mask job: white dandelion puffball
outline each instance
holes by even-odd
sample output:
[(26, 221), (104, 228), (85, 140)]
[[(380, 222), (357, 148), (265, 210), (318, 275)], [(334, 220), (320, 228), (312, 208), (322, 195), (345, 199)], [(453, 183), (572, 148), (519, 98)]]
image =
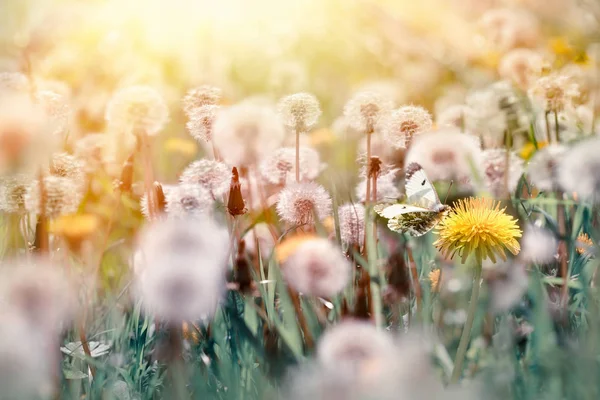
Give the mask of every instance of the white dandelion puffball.
[(557, 167), (559, 185), (565, 192), (572, 193), (577, 193), (582, 199), (596, 203), (600, 201), (600, 159), (598, 156), (600, 153), (600, 139), (594, 138), (580, 142), (568, 150), (562, 157)]
[(189, 90), (183, 100), (183, 108), (186, 115), (190, 118), (196, 114), (200, 108), (208, 106), (216, 106), (220, 103), (222, 96), (222, 91), (220, 88), (208, 85), (203, 85)]
[(165, 193), (167, 215), (171, 218), (179, 219), (194, 218), (204, 218), (211, 212), (214, 201), (209, 191), (203, 186), (195, 184), (180, 184)]
[(568, 76), (560, 74), (555, 74), (541, 77), (534, 82), (529, 92), (530, 97), (541, 106), (542, 109), (549, 112), (559, 112), (565, 109), (573, 106), (575, 100), (580, 94), (579, 86)]
[(219, 112), (213, 126), (213, 142), (219, 153), (228, 164), (239, 167), (248, 166), (255, 164), (278, 148), (285, 138), (285, 130), (278, 115), (270, 107), (246, 103), (242, 103), (224, 109)]
[(507, 51), (519, 47), (528, 48), (535, 47), (540, 38), (539, 25), (537, 18), (533, 15), (524, 11), (506, 8), (488, 10), (480, 17), (479, 24), (485, 37), (495, 48), (501, 51)]
[(62, 95), (49, 90), (40, 90), (35, 95), (36, 102), (42, 107), (45, 112), (53, 134), (63, 138), (67, 136), (71, 115), (71, 110), (66, 97)]
[(308, 129), (312, 128), (316, 124), (321, 113), (319, 102), (315, 96), (309, 93), (297, 93), (283, 97), (279, 102), (277, 106), (278, 111), (282, 118), (283, 123), (290, 128), (299, 129), (299, 133), (304, 132)]
[(213, 315), (224, 293), (229, 251), (229, 241), (226, 229), (218, 225), (209, 216), (202, 219), (158, 220), (150, 223), (141, 233), (138, 239), (138, 246), (134, 263), (134, 292), (141, 301), (146, 313), (171, 323), (180, 323), (184, 321), (196, 321), (209, 318)]
[(29, 80), (24, 74), (17, 72), (0, 72), (0, 94), (8, 92), (15, 92), (19, 94), (28, 93), (31, 87)]
[(557, 254), (558, 242), (552, 231), (535, 225), (528, 225), (524, 231), (523, 237), (521, 241), (522, 250), (520, 255), (526, 262), (540, 264), (544, 264), (553, 262)]
[[(82, 184), (69, 178), (54, 176), (50, 175), (43, 178), (43, 186), (45, 193), (45, 215), (50, 218), (56, 217), (62, 214), (68, 214), (76, 212), (83, 197)], [(40, 185), (37, 179), (28, 188), (25, 198), (25, 205), (28, 211), (36, 214), (40, 214)]]
[[(268, 182), (277, 185), (283, 185), (295, 182), (296, 160), (296, 149), (291, 147), (285, 147), (277, 150), (260, 163), (259, 168), (262, 178)], [(320, 173), (322, 166), (318, 152), (311, 147), (301, 146), (299, 150), (299, 176), (301, 181), (312, 180), (316, 179)]]
[(212, 139), (213, 124), (220, 108), (218, 105), (205, 105), (196, 109), (191, 113), (189, 115), (189, 120), (186, 124), (187, 129), (191, 136), (199, 142), (210, 142)]
[(564, 146), (559, 144), (551, 144), (537, 151), (533, 156), (529, 162), (526, 169), (527, 176), (534, 186), (543, 191), (551, 191), (559, 189), (558, 172), (558, 167), (568, 149)]
[(450, 106), (439, 112), (436, 118), (436, 123), (439, 128), (451, 128), (464, 129), (466, 126), (466, 120), (468, 116), (472, 115), (473, 111), (470, 107), (462, 104), (459, 104)]
[(157, 91), (150, 87), (144, 86), (131, 86), (118, 91), (114, 95), (107, 106), (105, 117), (110, 130), (120, 134), (124, 133), (137, 134), (145, 134), (149, 136), (155, 136), (162, 130), (169, 120), (169, 110), (163, 98)]
[(510, 81), (523, 90), (529, 89), (532, 83), (541, 75), (544, 62), (543, 58), (537, 51), (524, 48), (518, 48), (510, 51), (504, 55), (499, 64), (498, 69), (498, 73), (502, 78)]
[(192, 184), (199, 185), (207, 189), (211, 194), (213, 198), (221, 197), (228, 193), (230, 187), (232, 176), (232, 168), (225, 163), (214, 160), (204, 159), (190, 163), (182, 173), (179, 180), (183, 184)]
[(49, 174), (53, 176), (67, 178), (84, 185), (84, 163), (76, 157), (67, 153), (54, 153), (52, 156), (50, 161)]
[(7, 213), (22, 214), (26, 213), (27, 211), (25, 204), (25, 196), (33, 180), (29, 174), (18, 174), (16, 175), (10, 175), (0, 176), (0, 210)]
[(338, 214), (341, 242), (346, 245), (349, 246), (356, 244), (360, 247), (364, 244), (364, 226), (365, 210), (363, 205), (348, 203), (338, 207)]
[(431, 181), (456, 179), (459, 183), (468, 184), (472, 179), (474, 172), (480, 173), (482, 162), (481, 148), (478, 138), (452, 129), (447, 129), (421, 135), (415, 140), (406, 156), (405, 165), (415, 162), (420, 164)]
[(331, 298), (344, 289), (349, 282), (351, 274), (351, 265), (340, 249), (328, 240), (323, 238), (309, 240), (300, 244), (286, 260), (282, 268), (283, 275), (287, 283), (297, 291), (306, 295), (327, 298)]
[(392, 110), (393, 106), (393, 102), (385, 97), (375, 92), (359, 92), (350, 99), (346, 104), (344, 108), (344, 114), (348, 119), (352, 127), (357, 130), (364, 133), (373, 133), (378, 126), (388, 117)]
[(318, 220), (322, 220), (331, 215), (332, 209), (332, 205), (331, 198), (327, 191), (319, 184), (312, 182), (305, 182), (303, 183), (293, 184), (286, 187), (280, 192), (276, 205), (277, 212), (282, 220), (288, 223), (296, 225), (314, 224), (314, 213)]
[(419, 106), (404, 106), (392, 112), (383, 125), (384, 136), (389, 143), (396, 148), (405, 148), (409, 146), (414, 136), (430, 131), (432, 127), (432, 120), (431, 116), (427, 110)]
[[(397, 173), (398, 169), (393, 169), (386, 173), (380, 174), (377, 178), (377, 196), (375, 200), (373, 198), (374, 193), (373, 190), (373, 185), (371, 185), (371, 201), (388, 201), (398, 199), (401, 194), (396, 184)], [(357, 198), (360, 202), (364, 203), (366, 199), (366, 190), (367, 180), (363, 179), (357, 184), (355, 191)]]
[[(484, 182), (488, 190), (496, 197), (502, 197), (507, 189), (509, 193), (514, 193), (518, 183), (524, 171), (524, 163), (522, 159), (517, 156), (513, 151), (508, 154), (508, 170), (507, 167), (507, 158), (506, 149), (485, 149), (482, 153), (483, 176)], [(508, 187), (505, 186), (508, 182)]]
[(103, 149), (105, 146), (106, 135), (102, 133), (92, 133), (84, 136), (77, 140), (74, 145), (74, 154), (78, 159), (83, 160), (85, 164), (84, 167), (86, 173), (92, 173), (100, 169), (103, 163)]

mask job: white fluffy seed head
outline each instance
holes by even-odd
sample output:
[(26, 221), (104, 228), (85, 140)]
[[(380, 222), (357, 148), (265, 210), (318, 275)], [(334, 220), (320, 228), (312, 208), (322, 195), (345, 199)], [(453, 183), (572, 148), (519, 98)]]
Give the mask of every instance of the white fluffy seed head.
[(360, 132), (369, 134), (374, 132), (377, 127), (389, 116), (393, 107), (393, 102), (382, 95), (375, 92), (359, 92), (352, 97), (346, 104), (344, 108), (344, 114), (348, 119), (352, 127)]
[[(393, 169), (388, 172), (379, 175), (377, 179), (377, 198), (373, 200), (373, 192), (371, 194), (371, 201), (378, 201), (378, 202), (394, 200), (399, 198), (401, 194), (396, 184), (397, 173), (398, 169)], [(367, 180), (363, 179), (358, 184), (355, 190), (357, 198), (360, 202), (364, 203), (366, 198), (366, 188)], [(373, 186), (370, 188), (373, 190)]]
[(83, 136), (74, 143), (74, 154), (79, 160), (83, 160), (85, 172), (92, 173), (98, 170), (103, 165), (103, 149), (105, 145), (106, 135), (101, 133), (94, 133)]
[(207, 189), (200, 185), (194, 184), (180, 184), (165, 193), (166, 203), (166, 211), (168, 216), (178, 220), (191, 218), (192, 219), (206, 218), (211, 211), (214, 200)]
[(529, 48), (535, 47), (540, 38), (539, 25), (538, 21), (535, 16), (526, 12), (519, 10), (504, 8), (487, 10), (481, 17), (479, 21), (479, 25), (485, 37), (492, 46), (500, 51), (507, 51), (519, 47)]
[(54, 153), (51, 158), (49, 170), (49, 174), (53, 176), (67, 178), (83, 184), (84, 180), (84, 163), (76, 157), (67, 153), (61, 152), (63, 153)]
[(396, 148), (405, 148), (409, 146), (414, 136), (427, 132), (432, 129), (432, 118), (428, 111), (421, 106), (403, 106), (392, 112), (385, 122), (383, 128), (384, 136), (389, 143)]
[(210, 217), (200, 219), (166, 220), (158, 220), (151, 223), (142, 231), (138, 239), (138, 246), (134, 260), (134, 292), (141, 301), (145, 312), (158, 318), (173, 323), (180, 323), (184, 321), (196, 321), (209, 318), (213, 315), (225, 291), (225, 279), (229, 249), (229, 243), (227, 231), (215, 223)]
[(597, 154), (600, 154), (600, 141), (597, 137), (580, 142), (564, 153), (557, 167), (559, 185), (565, 192), (572, 193), (577, 193), (581, 198), (595, 203), (600, 202), (600, 159)]
[(283, 189), (279, 195), (276, 208), (281, 219), (287, 223), (297, 225), (314, 224), (314, 214), (318, 220), (323, 220), (331, 214), (332, 208), (331, 197), (321, 185), (313, 182), (305, 182), (290, 185)]
[(579, 87), (570, 77), (560, 74), (554, 74), (541, 77), (534, 82), (529, 92), (530, 96), (538, 103), (543, 110), (550, 112), (559, 112), (574, 105), (574, 100), (580, 95)]
[(0, 211), (8, 213), (22, 214), (27, 212), (25, 205), (25, 196), (29, 188), (33, 181), (30, 175), (26, 174), (18, 174), (16, 175), (8, 175), (0, 177)]
[(71, 117), (71, 109), (65, 96), (49, 90), (40, 90), (35, 95), (36, 102), (40, 105), (45, 112), (53, 134), (61, 138), (65, 138), (67, 136)]
[(528, 225), (525, 230), (521, 243), (522, 250), (520, 256), (523, 260), (529, 263), (544, 264), (553, 262), (557, 253), (558, 243), (556, 237), (550, 230), (534, 225)]
[[(296, 164), (295, 160), (296, 154), (296, 149), (291, 147), (286, 147), (277, 150), (261, 162), (259, 166), (260, 173), (264, 179), (270, 183), (277, 185), (282, 185), (295, 182), (295, 178)], [(300, 172), (299, 176), (301, 181), (312, 180), (316, 179), (320, 173), (322, 166), (318, 152), (312, 148), (305, 146), (301, 146), (299, 150)]]
[(519, 48), (510, 51), (504, 55), (499, 64), (498, 68), (498, 72), (501, 77), (512, 82), (518, 87), (523, 90), (528, 90), (532, 84), (541, 74), (544, 62), (543, 57), (536, 51), (524, 48)]
[(15, 92), (21, 94), (29, 92), (31, 87), (29, 80), (24, 74), (17, 72), (0, 72), (0, 94), (10, 92)]
[(231, 167), (224, 163), (215, 160), (203, 159), (190, 163), (182, 173), (179, 180), (183, 184), (199, 185), (207, 189), (213, 198), (218, 198), (228, 193), (230, 187), (232, 176)]
[(551, 144), (536, 152), (527, 165), (526, 172), (529, 179), (534, 186), (543, 191), (551, 191), (559, 189), (558, 172), (559, 165), (567, 150), (565, 146), (558, 144)]
[(347, 203), (338, 208), (338, 215), (341, 241), (345, 246), (357, 245), (362, 248), (364, 241), (364, 222), (365, 212), (364, 207), (360, 204)]
[(289, 285), (297, 291), (306, 295), (330, 298), (342, 291), (349, 281), (351, 273), (351, 265), (339, 248), (325, 238), (318, 238), (309, 240), (299, 245), (296, 249), (286, 260), (282, 268), (283, 275)]
[(278, 111), (282, 118), (283, 123), (290, 128), (299, 129), (299, 134), (312, 127), (316, 124), (321, 113), (321, 111), (318, 99), (313, 95), (309, 93), (297, 93), (283, 97), (279, 102), (277, 106)]
[(163, 98), (157, 91), (150, 87), (146, 86), (132, 86), (120, 90), (114, 94), (107, 106), (105, 116), (110, 130), (118, 134), (145, 134), (151, 136), (157, 135), (164, 127), (169, 119), (169, 110)]
[[(508, 170), (506, 167), (507, 158), (506, 149), (487, 149), (482, 152), (483, 179), (488, 190), (496, 197), (501, 197), (506, 194), (506, 190), (510, 193), (514, 193), (524, 170), (523, 164), (523, 160), (517, 156), (514, 152), (510, 152), (508, 156)], [(508, 187), (505, 186), (508, 182)]]
[(186, 124), (187, 129), (191, 136), (199, 142), (210, 142), (212, 138), (213, 124), (220, 108), (220, 106), (209, 104), (197, 108), (187, 116), (190, 118)]
[(219, 153), (229, 164), (239, 167), (254, 165), (279, 147), (285, 136), (285, 130), (278, 115), (269, 107), (245, 102), (224, 109), (220, 111), (213, 125), (213, 142)]
[[(69, 178), (54, 176), (50, 175), (43, 178), (43, 185), (46, 196), (45, 199), (45, 215), (50, 218), (54, 218), (62, 214), (68, 214), (76, 212), (83, 197), (82, 184)], [(40, 186), (39, 181), (35, 180), (28, 188), (25, 198), (25, 205), (28, 211), (36, 214), (40, 214)]]
[(208, 106), (218, 106), (222, 97), (222, 91), (220, 88), (209, 85), (203, 85), (189, 90), (183, 100), (183, 110), (190, 119), (197, 114), (199, 109)]
[(438, 114), (436, 119), (436, 123), (439, 128), (451, 128), (464, 129), (466, 125), (466, 120), (468, 116), (472, 114), (472, 109), (466, 105), (460, 104), (452, 105), (444, 109)]

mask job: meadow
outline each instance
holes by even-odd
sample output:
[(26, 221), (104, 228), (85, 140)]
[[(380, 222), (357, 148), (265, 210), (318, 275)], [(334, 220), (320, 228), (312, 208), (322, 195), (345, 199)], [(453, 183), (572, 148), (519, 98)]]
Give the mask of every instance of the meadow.
[(177, 399), (357, 400), (426, 399), (600, 399), (600, 294), (598, 290), (600, 223), (600, 4), (592, 0), (307, 0), (303, 1), (183, 0), (7, 0), (0, 7), (0, 399)]

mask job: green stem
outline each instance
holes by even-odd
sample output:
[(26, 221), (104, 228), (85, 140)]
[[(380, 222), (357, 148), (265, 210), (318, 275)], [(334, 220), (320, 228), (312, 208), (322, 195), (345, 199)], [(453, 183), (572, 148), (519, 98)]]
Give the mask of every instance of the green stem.
[(463, 367), (464, 360), (470, 339), (473, 324), (478, 302), (482, 269), (481, 263), (475, 269), (473, 283), (473, 287), (468, 312), (467, 319), (463, 329), (456, 356), (454, 367), (450, 381), (450, 384), (457, 383), (461, 375)]

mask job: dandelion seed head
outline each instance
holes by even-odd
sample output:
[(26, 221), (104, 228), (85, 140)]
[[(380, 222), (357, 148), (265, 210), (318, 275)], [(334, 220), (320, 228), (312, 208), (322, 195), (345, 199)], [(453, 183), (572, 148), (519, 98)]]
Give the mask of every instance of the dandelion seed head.
[(209, 217), (200, 219), (158, 220), (150, 223), (139, 235), (136, 256), (134, 260), (134, 292), (141, 301), (145, 312), (167, 322), (178, 323), (185, 321), (195, 321), (213, 316), (225, 290), (225, 279), (229, 249), (228, 232)]
[[(43, 178), (43, 185), (46, 196), (45, 201), (45, 215), (50, 218), (56, 217), (62, 214), (68, 214), (76, 212), (83, 197), (83, 193), (81, 183), (69, 178), (54, 176), (50, 175)], [(39, 181), (35, 180), (29, 187), (25, 195), (25, 206), (29, 212), (40, 213), (40, 188)]]
[(501, 60), (498, 69), (499, 74), (502, 78), (512, 82), (522, 89), (525, 90), (529, 89), (531, 85), (541, 74), (544, 61), (542, 56), (537, 51), (524, 48), (519, 48), (510, 51), (505, 54)]
[(163, 98), (157, 91), (150, 87), (146, 86), (132, 86), (121, 89), (114, 94), (107, 106), (105, 117), (110, 129), (115, 132), (120, 134), (125, 133), (134, 134), (138, 134), (142, 133), (151, 136), (155, 136), (162, 130), (169, 120), (169, 110)]
[(404, 106), (392, 112), (386, 120), (383, 128), (384, 136), (391, 145), (397, 148), (405, 148), (409, 146), (414, 136), (430, 131), (432, 127), (432, 120), (431, 116), (427, 110), (419, 106)]
[[(507, 158), (506, 149), (487, 149), (482, 152), (483, 177), (485, 185), (494, 197), (502, 197), (507, 189), (509, 193), (514, 193), (524, 170), (524, 163), (522, 159), (517, 156), (514, 152), (510, 152), (508, 156), (508, 170), (506, 166)], [(508, 181), (508, 187), (505, 186)]]
[(203, 85), (189, 90), (183, 100), (183, 107), (184, 111), (189, 118), (195, 117), (200, 109), (209, 106), (216, 107), (220, 103), (222, 96), (222, 90), (217, 87), (209, 85)]
[(48, 118), (48, 122), (52, 127), (53, 134), (62, 138), (67, 136), (70, 121), (71, 109), (65, 96), (49, 90), (40, 90), (35, 95), (36, 100), (45, 112)]
[[(147, 193), (144, 193), (140, 199), (140, 210), (141, 214), (145, 217), (146, 220), (152, 220), (150, 213), (148, 201)], [(177, 185), (168, 185), (162, 184), (161, 187), (166, 200), (169, 194), (169, 192), (177, 188)]]
[(17, 72), (0, 72), (0, 93), (5, 92), (10, 92), (25, 93), (29, 92), (30, 88), (30, 83), (28, 78), (24, 74)]
[(525, 230), (521, 241), (522, 249), (521, 256), (523, 260), (530, 263), (543, 264), (554, 262), (558, 246), (558, 242), (554, 234), (550, 230), (534, 225), (528, 225)]
[(541, 77), (535, 81), (529, 92), (531, 97), (539, 102), (543, 110), (550, 112), (559, 112), (565, 109), (573, 106), (574, 100), (580, 94), (578, 85), (567, 76), (559, 74), (555, 74)]
[(357, 130), (364, 133), (372, 133), (380, 124), (390, 114), (393, 107), (393, 102), (385, 97), (375, 92), (357, 92), (346, 104), (344, 108), (344, 114), (349, 120), (352, 127)]
[(277, 149), (283, 141), (285, 136), (285, 129), (279, 117), (270, 107), (246, 103), (241, 103), (220, 111), (213, 126), (213, 143), (226, 162), (239, 167), (253, 165)]
[(213, 124), (220, 108), (220, 106), (214, 105), (205, 105), (195, 109), (192, 113), (189, 114), (189, 120), (186, 124), (187, 129), (191, 136), (199, 142), (210, 142), (212, 139)]
[[(291, 184), (295, 181), (295, 174), (296, 166), (295, 161), (296, 153), (296, 149), (291, 147), (287, 147), (278, 149), (260, 163), (259, 168), (261, 175), (265, 181), (277, 185)], [(311, 147), (301, 146), (299, 150), (299, 158), (300, 164), (299, 175), (300, 181), (315, 180), (320, 173), (322, 165), (320, 159), (319, 153)]]
[(313, 224), (314, 220), (313, 213), (316, 214), (317, 220), (322, 220), (331, 215), (332, 209), (331, 197), (321, 185), (313, 182), (301, 182), (303, 183), (292, 184), (284, 188), (279, 194), (276, 208), (279, 215), (282, 220), (288, 223), (296, 225)]
[(529, 162), (526, 169), (528, 178), (539, 190), (546, 191), (552, 191), (559, 188), (558, 179), (558, 167), (560, 162), (564, 157), (567, 150), (565, 146), (558, 144), (551, 144), (537, 151), (533, 156)]
[(365, 214), (364, 205), (348, 203), (340, 206), (338, 209), (338, 213), (340, 233), (340, 237), (343, 244), (350, 246), (355, 244), (362, 248), (364, 241), (364, 222)]
[(28, 174), (17, 174), (15, 175), (6, 175), (0, 177), (0, 211), (8, 213), (23, 214), (27, 212), (25, 205), (25, 196), (33, 180)]
[(315, 238), (301, 243), (286, 260), (283, 266), (282, 271), (284, 277), (290, 286), (299, 292), (309, 296), (316, 296), (326, 298), (331, 298), (341, 291), (348, 283), (350, 278), (351, 266), (341, 250), (325, 238)]
[(434, 244), (446, 257), (451, 257), (457, 254), (461, 257), (463, 264), (469, 255), (474, 254), (480, 265), (483, 260), (489, 258), (495, 263), (497, 254), (506, 261), (505, 248), (515, 255), (521, 250), (517, 238), (521, 237), (521, 231), (516, 223), (517, 221), (500, 208), (500, 204), (491, 199), (485, 198), (470, 198), (459, 200), (446, 217), (435, 227), (439, 238)]
[[(387, 201), (399, 198), (401, 194), (396, 184), (397, 173), (398, 169), (393, 169), (386, 173), (380, 174), (377, 178), (377, 198), (375, 199), (371, 198), (371, 201)], [(365, 202), (367, 180), (363, 179), (358, 184), (355, 190), (356, 197), (361, 203)], [(371, 197), (373, 197), (373, 193), (371, 193)]]
[(301, 132), (312, 127), (316, 124), (321, 113), (321, 111), (318, 99), (313, 95), (309, 93), (297, 93), (283, 97), (279, 102), (277, 106), (278, 111), (282, 118), (284, 124), (289, 127), (294, 129), (299, 128)]
[(505, 8), (487, 10), (481, 17), (479, 21), (479, 25), (482, 30), (485, 37), (495, 48), (501, 51), (506, 51), (520, 47), (526, 48), (535, 47), (539, 39), (540, 34), (538, 20), (532, 15), (524, 11)]
[(559, 186), (566, 192), (571, 193), (577, 193), (583, 199), (594, 202), (600, 201), (600, 159), (597, 154), (600, 154), (600, 139), (594, 138), (579, 142), (564, 153), (559, 162), (556, 168)]
[(62, 153), (53, 153), (51, 160), (49, 170), (50, 175), (58, 177), (68, 178), (76, 182), (83, 183), (84, 179), (84, 164), (81, 160), (74, 156), (64, 152)]
[(204, 159), (190, 163), (182, 173), (179, 180), (182, 184), (199, 185), (207, 189), (213, 198), (219, 198), (228, 193), (232, 177), (231, 168), (226, 164), (220, 161)]
[(454, 129), (447, 129), (420, 135), (414, 142), (406, 156), (405, 165), (415, 162), (421, 165), (431, 181), (456, 179), (460, 184), (469, 185), (472, 179), (473, 167), (479, 169), (482, 164), (481, 146), (477, 137), (462, 133)]
[(191, 218), (193, 219), (206, 218), (207, 214), (210, 213), (214, 201), (211, 196), (209, 190), (200, 185), (192, 184), (180, 184), (165, 193), (166, 203), (166, 211), (169, 217), (180, 220)]
[(441, 128), (450, 128), (463, 129), (466, 125), (466, 118), (471, 115), (473, 111), (467, 106), (462, 104), (456, 104), (458, 105), (453, 105), (446, 108), (437, 115), (436, 122), (437, 126)]
[(79, 160), (83, 160), (84, 164), (84, 171), (88, 173), (92, 173), (100, 169), (103, 163), (103, 149), (105, 146), (106, 135), (99, 133), (93, 133), (84, 136), (76, 141), (74, 145), (74, 154)]

